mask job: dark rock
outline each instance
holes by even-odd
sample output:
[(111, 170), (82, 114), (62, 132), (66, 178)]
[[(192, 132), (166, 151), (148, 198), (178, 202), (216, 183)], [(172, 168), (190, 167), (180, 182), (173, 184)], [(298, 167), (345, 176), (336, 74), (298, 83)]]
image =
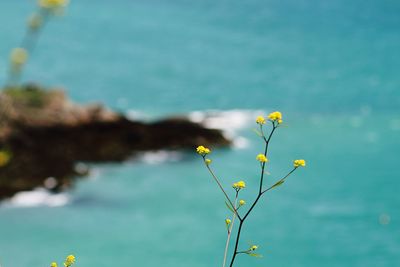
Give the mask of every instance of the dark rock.
[(191, 122), (185, 118), (171, 118), (149, 123), (129, 120), (122, 115), (108, 110), (99, 105), (83, 107), (69, 102), (61, 91), (50, 91), (44, 95), (48, 98), (38, 107), (28, 107), (24, 104), (14, 102), (8, 111), (12, 116), (0, 112), (0, 116), (3, 120), (0, 128), (3, 132), (0, 136), (0, 147), (11, 152), (10, 161), (4, 166), (0, 168), (0, 198), (8, 197), (19, 191), (29, 190), (42, 185), (48, 177), (54, 177), (57, 181), (57, 185), (53, 190), (57, 191), (71, 184), (74, 178), (81, 174), (75, 170), (75, 165), (79, 162), (116, 162), (123, 161), (137, 152), (164, 149), (193, 149), (200, 144), (226, 146), (230, 143), (219, 130), (208, 129), (199, 124)]

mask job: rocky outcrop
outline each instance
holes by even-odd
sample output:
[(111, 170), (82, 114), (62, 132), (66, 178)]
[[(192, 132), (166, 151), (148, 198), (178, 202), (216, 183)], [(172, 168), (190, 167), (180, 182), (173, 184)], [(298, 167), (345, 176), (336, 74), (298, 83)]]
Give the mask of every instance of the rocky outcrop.
[(21, 92), (3, 93), (0, 99), (0, 104), (6, 100), (7, 104), (0, 111), (0, 147), (10, 153), (10, 161), (0, 169), (0, 198), (8, 197), (19, 191), (32, 189), (43, 185), (48, 177), (53, 177), (52, 190), (59, 190), (71, 184), (75, 176), (84, 174), (83, 170), (75, 168), (78, 162), (97, 162), (122, 161), (138, 152), (151, 150), (168, 149), (192, 149), (201, 144), (226, 146), (230, 143), (219, 130), (208, 129), (183, 117), (169, 118), (153, 122), (134, 121), (127, 119), (124, 115), (113, 112), (99, 105), (85, 106), (80, 106), (68, 101), (62, 91), (43, 91), (37, 88), (23, 88), (25, 92), (40, 90), (33, 93), (35, 100), (33, 106), (31, 100), (20, 96)]

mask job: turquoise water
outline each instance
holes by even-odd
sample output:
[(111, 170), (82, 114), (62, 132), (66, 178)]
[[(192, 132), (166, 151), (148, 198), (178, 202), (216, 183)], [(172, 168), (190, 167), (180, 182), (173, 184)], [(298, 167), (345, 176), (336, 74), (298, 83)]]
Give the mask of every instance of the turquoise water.
[[(54, 20), (48, 25), (26, 70), (25, 80), (63, 87), (77, 102), (99, 101), (121, 111), (137, 110), (151, 118), (197, 110), (282, 110), (288, 127), (279, 130), (272, 144), (269, 183), (286, 172), (293, 158), (307, 158), (308, 166), (294, 175), (286, 184), (265, 197), (250, 218), (241, 244), (244, 249), (251, 242), (259, 244), (263, 259), (240, 257), (236, 266), (320, 266), (391, 267), (400, 265), (400, 210), (398, 156), (400, 145), (400, 48), (400, 4), (396, 1), (263, 1), (259, 0), (239, 1), (131, 1), (82, 0), (73, 1), (65, 17)], [(156, 164), (150, 160), (132, 160), (120, 165), (111, 164), (94, 166), (95, 173), (88, 179), (82, 180), (68, 193), (69, 203), (59, 207), (18, 207), (6, 204), (0, 205), (0, 264), (4, 267), (43, 266), (70, 253), (77, 255), (79, 266), (220, 266), (225, 237), (224, 220), (227, 215), (222, 196), (197, 157), (188, 151)], [(256, 189), (258, 170), (254, 157), (261, 149), (261, 144), (252, 131), (253, 126), (249, 123), (236, 133), (248, 140), (248, 145), (241, 149), (218, 150), (213, 155), (215, 169), (227, 186), (238, 178), (245, 179), (248, 185), (243, 197), (250, 200)], [(24, 19), (33, 9), (34, 1), (1, 0), (0, 5), (0, 80), (4, 79), (9, 50), (17, 44), (23, 35)]]

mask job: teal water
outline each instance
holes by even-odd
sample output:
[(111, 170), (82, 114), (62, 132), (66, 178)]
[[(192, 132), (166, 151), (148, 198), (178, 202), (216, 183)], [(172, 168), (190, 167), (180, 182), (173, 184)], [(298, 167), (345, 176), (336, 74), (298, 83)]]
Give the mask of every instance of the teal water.
[[(52, 21), (45, 30), (36, 50), (29, 63), (24, 80), (64, 87), (76, 102), (99, 101), (121, 111), (136, 110), (152, 118), (169, 114), (183, 113), (195, 110), (281, 110), (288, 126), (279, 130), (272, 144), (269, 183), (286, 172), (293, 158), (307, 158), (308, 166), (294, 175), (285, 185), (270, 193), (260, 204), (249, 221), (241, 245), (244, 249), (251, 242), (259, 244), (263, 259), (240, 257), (236, 266), (308, 266), (394, 267), (400, 265), (400, 209), (398, 157), (400, 146), (400, 48), (400, 4), (396, 1), (303, 1), (299, 0), (269, 1), (210, 1), (131, 1), (82, 0), (73, 1), (65, 17)], [(222, 196), (197, 157), (192, 152), (185, 152), (165, 161), (134, 160), (118, 165), (110, 164), (94, 166), (95, 172), (89, 179), (82, 180), (67, 194), (70, 200), (66, 205), (58, 207), (20, 207), (6, 204), (0, 205), (0, 265), (4, 267), (43, 266), (72, 252), (78, 257), (78, 266), (220, 266), (225, 237), (224, 220), (227, 215)], [(249, 145), (241, 149), (219, 150), (212, 154), (215, 168), (227, 187), (238, 178), (246, 179), (248, 186), (243, 196), (249, 200), (256, 189), (258, 170), (254, 157), (261, 149), (261, 144), (252, 131), (253, 125), (247, 124), (238, 131), (237, 135), (247, 138)], [(9, 50), (20, 42), (25, 20), (34, 6), (34, 1), (1, 0), (0, 8), (0, 80), (4, 80)]]

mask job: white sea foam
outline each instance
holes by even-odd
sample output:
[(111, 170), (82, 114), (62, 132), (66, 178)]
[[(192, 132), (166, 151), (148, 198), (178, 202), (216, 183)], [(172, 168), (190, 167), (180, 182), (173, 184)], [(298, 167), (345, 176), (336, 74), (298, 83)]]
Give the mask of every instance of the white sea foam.
[(66, 193), (62, 193), (54, 194), (42, 188), (38, 188), (32, 191), (26, 191), (20, 192), (16, 194), (11, 198), (3, 202), (2, 205), (6, 207), (37, 207), (41, 206), (54, 207), (64, 206), (70, 202), (70, 198)]
[(249, 141), (245, 138), (239, 135), (239, 131), (246, 128), (250, 128), (256, 117), (260, 115), (265, 114), (265, 112), (260, 110), (232, 110), (224, 111), (212, 110), (207, 111), (196, 111), (189, 113), (188, 117), (191, 121), (203, 124), (206, 128), (217, 129), (222, 130), (224, 134), (227, 138), (232, 139), (234, 147), (240, 149), (248, 147)]
[(148, 115), (140, 111), (131, 109), (125, 113), (126, 117), (130, 120), (148, 120), (150, 119)]
[[(239, 136), (238, 132), (243, 129), (250, 128), (256, 117), (263, 114), (266, 115), (265, 111), (259, 110), (246, 110), (235, 109), (231, 110), (216, 110), (196, 111), (190, 112), (187, 116), (190, 121), (200, 123), (206, 127), (212, 129), (220, 129), (227, 138), (233, 140), (233, 144), (234, 148), (246, 148), (249, 143), (246, 138)], [(125, 113), (127, 117), (132, 120), (138, 119), (151, 121), (151, 117), (137, 110), (129, 110)], [(155, 154), (152, 152), (145, 157), (144, 161), (159, 162), (158, 158), (162, 158), (165, 154)]]
[(226, 131), (236, 131), (244, 128), (249, 126), (255, 119), (255, 117), (261, 114), (264, 114), (265, 112), (258, 110), (230, 110), (224, 111), (212, 110), (207, 111), (196, 111), (189, 113), (188, 118), (194, 122), (201, 123), (207, 127), (215, 129), (220, 129)]
[(158, 164), (166, 162), (176, 162), (182, 159), (182, 155), (181, 153), (176, 151), (171, 151), (161, 150), (159, 151), (145, 152), (139, 159), (146, 163), (151, 164)]

